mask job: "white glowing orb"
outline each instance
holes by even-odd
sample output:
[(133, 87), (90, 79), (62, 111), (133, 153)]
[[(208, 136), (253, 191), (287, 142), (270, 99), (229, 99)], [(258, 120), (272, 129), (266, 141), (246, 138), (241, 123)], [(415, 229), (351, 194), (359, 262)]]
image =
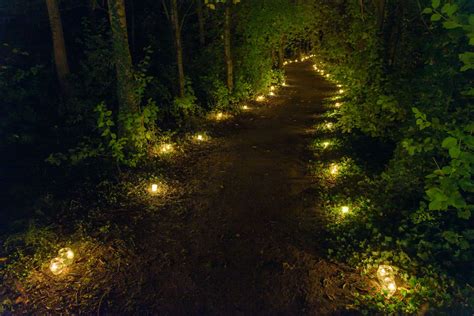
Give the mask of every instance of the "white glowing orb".
[(322, 143), (322, 147), (325, 148), (329, 147), (330, 143), (329, 141), (326, 141)]
[(392, 280), (386, 284), (386, 288), (389, 293), (392, 294), (396, 292), (397, 288), (396, 282), (393, 280)]
[(349, 211), (350, 210), (348, 206), (343, 206), (341, 207), (341, 211), (343, 214), (347, 214)]
[(382, 281), (385, 278), (389, 276), (391, 277), (394, 275), (394, 271), (392, 267), (389, 265), (381, 265), (378, 267), (377, 274), (378, 279)]
[(203, 135), (199, 134), (197, 136), (196, 134), (196, 139), (199, 141), (203, 141), (204, 139)]
[(173, 151), (173, 145), (169, 143), (165, 143), (160, 146), (160, 152), (161, 154), (165, 154), (169, 153)]
[(240, 108), (243, 110), (249, 110), (249, 107), (246, 105), (244, 105)]
[(270, 91), (269, 94), (269, 96), (275, 96), (275, 93), (272, 91)]
[(61, 248), (58, 252), (58, 254), (59, 258), (63, 260), (63, 263), (67, 266), (72, 264), (74, 259), (75, 255), (72, 249), (67, 247), (63, 248)]
[(151, 188), (151, 192), (156, 193), (158, 192), (158, 184), (152, 184)]
[(52, 274), (57, 275), (61, 274), (65, 269), (66, 268), (66, 264), (65, 264), (63, 259), (57, 257), (53, 259), (50, 262), (49, 268), (52, 273)]
[(326, 129), (332, 129), (333, 127), (333, 123), (331, 122), (329, 122), (325, 124)]
[(270, 85), (270, 91), (274, 91), (276, 88), (276, 87), (272, 85), (271, 87)]
[(345, 93), (344, 92), (344, 89), (340, 89), (339, 92), (341, 94)]
[(336, 175), (338, 172), (339, 168), (337, 164), (331, 164), (330, 169), (330, 174), (332, 175)]
[(340, 102), (336, 102), (335, 105), (336, 108), (338, 108), (342, 105), (341, 104)]
[(256, 101), (261, 102), (265, 100), (265, 97), (262, 95), (256, 97)]

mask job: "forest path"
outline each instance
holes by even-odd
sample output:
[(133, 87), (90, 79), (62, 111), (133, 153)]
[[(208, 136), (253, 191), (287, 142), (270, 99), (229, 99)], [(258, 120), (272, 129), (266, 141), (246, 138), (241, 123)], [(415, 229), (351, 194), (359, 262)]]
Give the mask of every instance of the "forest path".
[[(332, 314), (344, 311), (349, 303), (352, 287), (345, 285), (356, 283), (357, 275), (321, 258), (318, 253), (325, 253), (322, 236), (324, 223), (316, 202), (317, 190), (308, 171), (308, 162), (311, 156), (308, 146), (313, 137), (310, 131), (323, 110), (322, 99), (332, 94), (334, 87), (315, 74), (309, 62), (291, 64), (287, 69), (287, 86), (281, 88), (260, 107), (255, 107), (228, 125), (238, 125), (238, 130), (224, 131), (225, 135), (212, 150), (190, 165), (192, 178), (182, 179), (196, 189), (184, 199), (183, 206), (186, 210), (185, 224), (170, 234), (170, 238), (179, 240), (173, 248), (182, 248), (181, 253), (165, 271), (149, 271), (147, 287), (155, 288), (157, 297), (149, 303), (154, 305), (153, 309), (174, 314)], [(141, 243), (148, 246), (156, 243), (156, 236), (145, 233)], [(160, 230), (159, 226), (149, 229)]]

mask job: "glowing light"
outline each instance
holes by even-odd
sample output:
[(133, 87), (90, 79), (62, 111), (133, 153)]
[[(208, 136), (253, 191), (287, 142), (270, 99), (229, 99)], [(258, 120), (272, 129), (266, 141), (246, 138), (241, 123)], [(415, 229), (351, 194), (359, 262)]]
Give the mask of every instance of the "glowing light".
[(395, 274), (394, 270), (391, 266), (387, 265), (380, 265), (377, 271), (377, 278), (378, 278), (383, 290), (387, 291), (389, 295), (393, 295), (396, 291), (397, 290), (397, 286), (395, 280)]
[(331, 122), (329, 122), (325, 124), (326, 129), (332, 129), (333, 127), (333, 123)]
[(250, 108), (246, 105), (244, 105), (240, 108), (243, 110), (249, 110)]
[(328, 74), (324, 75), (328, 78), (330, 77), (330, 74)]
[(256, 101), (261, 102), (265, 100), (265, 97), (262, 95), (260, 95), (256, 97)]
[(383, 280), (387, 277), (390, 276), (391, 278), (394, 274), (394, 271), (392, 267), (388, 265), (380, 265), (378, 268), (377, 272), (377, 276), (379, 280)]
[(333, 175), (337, 175), (339, 170), (339, 168), (337, 164), (334, 163), (330, 165), (330, 174)]
[(269, 94), (269, 96), (275, 96), (275, 93), (272, 91), (270, 91)]
[(165, 143), (160, 145), (160, 149), (159, 150), (161, 154), (167, 154), (172, 152), (173, 150), (173, 145), (169, 143)]
[(283, 65), (287, 65), (288, 63), (286, 60), (284, 63), (283, 61)]
[(342, 85), (341, 84), (337, 84), (338, 89), (339, 88), (342, 88)]
[(338, 108), (342, 105), (341, 104), (340, 102), (336, 102), (335, 105), (336, 108)]
[(276, 88), (276, 87), (272, 85), (271, 87), (270, 85), (270, 91), (274, 91)]
[(396, 292), (397, 288), (396, 282), (394, 280), (390, 280), (387, 284), (386, 282), (386, 288), (390, 294), (392, 294)]
[(285, 79), (282, 83), (282, 86), (287, 86)]
[(57, 257), (53, 259), (50, 262), (49, 268), (52, 273), (52, 274), (57, 275), (61, 274), (65, 269), (66, 268), (66, 264), (65, 264), (63, 259)]
[(199, 135), (196, 136), (196, 138), (198, 141), (202, 141), (203, 140), (203, 136), (199, 134)]
[(67, 247), (63, 248), (61, 248), (58, 252), (58, 254), (59, 258), (63, 260), (63, 263), (67, 266), (72, 264), (74, 259), (75, 255), (72, 249)]
[(328, 141), (326, 141), (322, 143), (322, 147), (326, 149), (328, 146), (329, 148), (330, 142)]
[(339, 91), (340, 94), (343, 94), (344, 92), (343, 88), (342, 90), (341, 88)]
[(347, 214), (349, 211), (350, 210), (348, 206), (343, 206), (341, 207), (341, 211), (343, 214)]

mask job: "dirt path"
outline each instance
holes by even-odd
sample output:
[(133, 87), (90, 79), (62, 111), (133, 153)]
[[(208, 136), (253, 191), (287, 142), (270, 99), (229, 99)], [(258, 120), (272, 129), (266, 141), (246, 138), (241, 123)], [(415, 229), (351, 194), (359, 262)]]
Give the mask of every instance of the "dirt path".
[[(307, 148), (312, 136), (308, 131), (322, 111), (321, 100), (332, 92), (332, 86), (314, 75), (310, 63), (298, 63), (287, 67), (287, 87), (283, 87), (263, 105), (229, 123), (229, 126), (240, 126), (226, 134), (210, 151), (192, 164), (192, 178), (180, 179), (195, 190), (182, 201), (183, 212), (179, 216), (182, 224), (170, 229), (169, 223), (142, 223), (143, 233), (140, 242), (146, 251), (156, 247), (156, 256), (168, 258), (168, 265), (155, 268), (152, 263), (146, 274), (140, 278), (145, 280), (141, 290), (145, 292), (142, 305), (145, 310), (176, 314), (330, 314), (342, 312), (350, 302), (350, 294), (357, 281), (358, 276), (320, 258), (318, 254), (325, 251), (322, 241), (323, 225), (316, 199), (317, 189), (307, 171), (308, 161), (311, 157)], [(159, 238), (149, 231), (158, 231), (168, 236)]]

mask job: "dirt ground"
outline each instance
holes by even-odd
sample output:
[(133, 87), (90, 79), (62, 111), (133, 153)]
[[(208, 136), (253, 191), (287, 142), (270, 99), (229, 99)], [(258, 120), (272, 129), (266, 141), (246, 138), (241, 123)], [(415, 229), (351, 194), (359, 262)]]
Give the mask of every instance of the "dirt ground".
[(210, 144), (173, 159), (168, 172), (179, 192), (169, 199), (141, 206), (125, 205), (123, 209), (101, 210), (89, 219), (97, 226), (111, 222), (122, 228), (118, 234), (100, 242), (89, 241), (76, 246), (78, 257), (72, 270), (61, 277), (52, 277), (45, 266), (21, 282), (12, 281), (9, 288), (15, 288), (17, 309), (21, 313), (106, 314), (235, 315), (336, 315), (358, 313), (351, 308), (352, 293), (366, 287), (358, 273), (340, 264), (329, 262), (325, 257), (324, 209), (318, 207), (318, 193), (321, 189), (308, 173), (308, 163), (313, 157), (308, 147), (315, 133), (311, 129), (324, 111), (321, 101), (334, 93), (334, 87), (315, 74), (309, 62), (295, 63), (287, 67), (287, 86), (281, 88), (264, 102), (251, 104), (251, 109), (234, 119), (216, 124)]
[[(188, 165), (191, 170), (181, 173), (192, 178), (180, 179), (194, 190), (182, 200), (184, 225), (170, 233), (169, 239), (179, 239), (174, 247), (181, 247), (180, 256), (170, 259), (169, 267), (155, 272), (160, 276), (143, 276), (148, 280), (146, 288), (153, 288), (161, 293), (143, 303), (144, 309), (175, 314), (219, 314), (224, 315), (247, 314), (346, 314), (351, 300), (351, 294), (360, 281), (359, 274), (323, 259), (324, 247), (324, 226), (322, 212), (317, 206), (317, 188), (308, 173), (308, 162), (311, 157), (308, 147), (311, 137), (309, 130), (323, 111), (322, 100), (333, 93), (333, 88), (325, 81), (316, 77), (309, 62), (293, 64), (287, 67), (287, 86), (280, 88), (275, 96), (231, 122), (221, 129), (223, 136), (209, 151)], [(157, 244), (151, 231), (159, 230), (163, 223), (143, 224), (142, 245)], [(177, 253), (176, 249), (166, 253)]]

